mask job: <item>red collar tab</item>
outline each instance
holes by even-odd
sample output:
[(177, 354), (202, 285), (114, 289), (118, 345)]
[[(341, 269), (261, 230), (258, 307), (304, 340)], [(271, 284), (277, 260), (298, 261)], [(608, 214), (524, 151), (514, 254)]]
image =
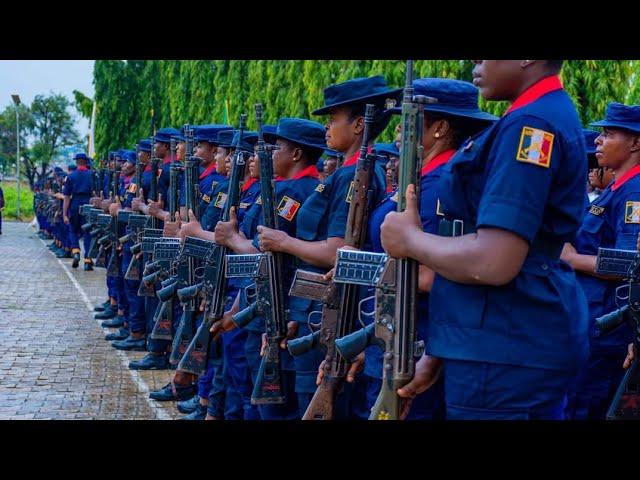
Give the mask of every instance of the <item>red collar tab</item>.
[(310, 165), (291, 178), (295, 180), (305, 177), (319, 178), (319, 173), (316, 166), (314, 165)]
[[(360, 153), (360, 149), (357, 149), (359, 150), (355, 153), (349, 158), (343, 162), (342, 166), (345, 167), (351, 166), (356, 164), (359, 158)], [(372, 153), (373, 147), (369, 147), (368, 149), (368, 153)]]
[(144, 171), (145, 172), (150, 172), (152, 168), (151, 165), (146, 165)]
[(255, 178), (251, 178), (243, 184), (241, 190), (242, 193), (246, 192), (253, 184), (257, 182), (257, 179)]
[(544, 95), (553, 91), (559, 90), (563, 88), (563, 86), (559, 76), (555, 75), (544, 78), (533, 85), (526, 90), (516, 99), (505, 113), (504, 116), (511, 112), (535, 101)]
[(216, 166), (215, 162), (211, 164), (200, 174), (199, 179), (200, 180), (202, 180), (208, 176), (215, 170)]
[(622, 176), (614, 181), (610, 188), (614, 191), (621, 187), (626, 182), (640, 174), (640, 165), (636, 165), (636, 166), (632, 168), (628, 171)]
[(87, 171), (90, 169), (86, 166), (77, 166), (77, 170), (82, 171)]
[(172, 160), (171, 157), (165, 157), (162, 161), (162, 165), (165, 165), (171, 163)]
[(425, 165), (421, 168), (421, 177), (425, 176), (447, 162), (456, 152), (453, 148), (440, 153)]

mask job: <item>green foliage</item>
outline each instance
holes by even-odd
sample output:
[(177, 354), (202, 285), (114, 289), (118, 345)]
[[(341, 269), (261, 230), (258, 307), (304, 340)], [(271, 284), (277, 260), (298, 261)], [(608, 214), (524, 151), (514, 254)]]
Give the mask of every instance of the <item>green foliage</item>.
[[(98, 60), (93, 67), (97, 106), (96, 149), (99, 155), (104, 157), (108, 151), (123, 147), (132, 148), (138, 139), (151, 133), (152, 108), (155, 114), (155, 128), (170, 126), (179, 128), (185, 123), (223, 123), (225, 119), (225, 101), (230, 105), (228, 123), (237, 125), (239, 113), (248, 113), (248, 128), (255, 128), (254, 103), (263, 103), (265, 123), (274, 123), (282, 116), (296, 116), (310, 118), (323, 122), (324, 118), (312, 116), (311, 112), (323, 105), (323, 89), (331, 84), (352, 78), (379, 74), (384, 75), (389, 86), (402, 87), (405, 75), (405, 62), (385, 60), (167, 60), (140, 61)], [(573, 98), (584, 124), (603, 116), (607, 103), (614, 100), (630, 103), (640, 103), (640, 62), (612, 60), (566, 61), (562, 74), (564, 85)], [(415, 76), (455, 78), (470, 81), (473, 65), (470, 60), (420, 60), (415, 62)], [(490, 102), (480, 99), (480, 107), (496, 115), (502, 115), (508, 106), (507, 102)], [(398, 120), (394, 117), (380, 137), (379, 141), (392, 141)]]
[[(5, 203), (5, 207), (2, 211), (3, 220), (15, 220), (17, 211), (17, 195), (16, 182), (3, 181), (0, 185), (3, 191)], [(21, 184), (20, 197), (20, 210), (21, 220), (28, 221), (32, 219), (34, 215), (33, 206), (33, 200), (34, 194), (30, 189), (28, 183), (22, 182)]]
[(89, 119), (91, 118), (93, 106), (93, 100), (81, 92), (77, 90), (73, 90), (74, 100), (74, 105), (79, 114), (83, 117)]
[[(0, 171), (15, 173), (16, 157), (16, 111), (15, 106), (11, 105), (6, 107), (0, 114)], [(29, 155), (26, 150), (27, 142), (27, 136), (29, 129), (33, 122), (30, 110), (26, 105), (22, 104), (18, 106), (20, 129), (20, 136), (21, 156)]]

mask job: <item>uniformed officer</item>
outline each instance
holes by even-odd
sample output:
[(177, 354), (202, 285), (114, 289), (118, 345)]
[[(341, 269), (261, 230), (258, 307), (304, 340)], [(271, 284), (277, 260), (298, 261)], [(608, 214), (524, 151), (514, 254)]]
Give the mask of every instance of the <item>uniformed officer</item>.
[(627, 324), (622, 324), (619, 328), (604, 336), (599, 336), (595, 330), (595, 319), (618, 308), (616, 300), (616, 289), (623, 284), (623, 278), (603, 277), (595, 273), (597, 251), (599, 247), (634, 250), (640, 229), (640, 106), (627, 106), (616, 102), (608, 104), (605, 119), (590, 125), (603, 128), (594, 141), (595, 153), (600, 167), (610, 169), (615, 179), (586, 209), (584, 219), (574, 241), (566, 244), (561, 257), (575, 269), (589, 304), (590, 355), (587, 363), (578, 375), (568, 394), (567, 418), (604, 420), (606, 412), (624, 373), (622, 367), (627, 351), (627, 344), (633, 340), (633, 332)]
[[(391, 114), (384, 111), (386, 99), (398, 97), (400, 89), (390, 89), (381, 75), (367, 78), (357, 78), (327, 87), (324, 91), (325, 106), (313, 112), (314, 115), (328, 115), (325, 138), (328, 147), (344, 155), (345, 162), (322, 183), (317, 186), (315, 191), (302, 205), (297, 215), (296, 237), (289, 236), (286, 232), (258, 227), (260, 250), (280, 251), (299, 258), (299, 268), (324, 273), (333, 266), (337, 249), (343, 246), (350, 200), (350, 192), (364, 132), (364, 107), (368, 103), (376, 105), (376, 113), (370, 133), (370, 146), (388, 124)], [(321, 349), (315, 349), (295, 358), (296, 366), (296, 390), (301, 414), (305, 412), (315, 391), (318, 368), (325, 355)], [(357, 381), (354, 385), (347, 385), (343, 394), (339, 396), (340, 405), (336, 414), (338, 418), (348, 418), (357, 413), (361, 416), (366, 407), (365, 387), (364, 382)], [(374, 207), (385, 197), (384, 173), (381, 168), (376, 168), (371, 187)], [(298, 323), (298, 336), (304, 336), (312, 332), (307, 321)], [(321, 305), (306, 299), (307, 305), (300, 310), (311, 312), (321, 310)]]
[(564, 399), (571, 381), (588, 355), (588, 321), (586, 300), (571, 267), (559, 259), (564, 243), (573, 239), (582, 219), (586, 196), (586, 151), (578, 115), (558, 76), (563, 61), (545, 60), (476, 60), (473, 72), (474, 82), (486, 100), (510, 100), (511, 106), (497, 123), (469, 140), (443, 168), (437, 191), (444, 220), (441, 236), (423, 232), (419, 220), (417, 201), (411, 186), (407, 190), (408, 201), (405, 213), (390, 212), (381, 226), (381, 245), (394, 258), (412, 257), (437, 273), (430, 294), (430, 315), (425, 354), (416, 365), (415, 378), (397, 393), (409, 399), (427, 389), (444, 374), (447, 419), (563, 419)]
[[(443, 168), (466, 138), (479, 132), (498, 119), (478, 108), (478, 89), (468, 82), (450, 79), (422, 78), (413, 81), (414, 94), (435, 98), (438, 102), (424, 105), (425, 110), (422, 136), (423, 155), (420, 182), (419, 214), (422, 231), (434, 234), (438, 232), (438, 224), (441, 217), (436, 187)], [(409, 418), (416, 420), (441, 419), (444, 415), (444, 385), (440, 378), (435, 385), (417, 399), (412, 406)], [(364, 371), (367, 378), (367, 397), (369, 409), (374, 405), (382, 384), (383, 352), (379, 346), (371, 346), (366, 349)], [(397, 210), (397, 183), (393, 191), (389, 193), (384, 201), (369, 215), (368, 243), (374, 252), (383, 252), (380, 236), (380, 226), (388, 213)], [(426, 341), (429, 312), (429, 292), (433, 284), (434, 272), (423, 265), (419, 270), (418, 314), (417, 339)], [(399, 153), (395, 142), (373, 146), (375, 151), (386, 154), (396, 170)], [(373, 312), (375, 308), (372, 300), (363, 303), (363, 312)], [(372, 287), (366, 296), (374, 296)], [(394, 108), (393, 113), (400, 113), (401, 108)]]
[(337, 151), (330, 149), (325, 149), (323, 153), (324, 157), (322, 169), (318, 171), (321, 172), (321, 180), (323, 181), (331, 175), (337, 169), (338, 157), (339, 153)]
[(86, 154), (82, 153), (77, 153), (74, 158), (77, 163), (77, 168), (68, 177), (63, 188), (64, 201), (63, 206), (63, 215), (64, 223), (69, 226), (69, 242), (73, 257), (72, 268), (77, 268), (80, 261), (80, 247), (79, 240), (82, 236), (84, 245), (84, 270), (91, 270), (92, 260), (87, 255), (91, 239), (89, 234), (82, 231), (81, 226), (83, 221), (79, 211), (80, 206), (88, 203), (92, 192), (92, 175), (87, 165), (88, 161)]
[(390, 143), (379, 143), (374, 145), (373, 151), (381, 157), (386, 159), (385, 167), (386, 175), (386, 188), (388, 194), (397, 188), (397, 181), (398, 183), (397, 175), (398, 175), (397, 171), (399, 156), (399, 150), (395, 142)]
[[(306, 119), (284, 118), (279, 121), (275, 135), (266, 134), (265, 141), (269, 143), (276, 143), (278, 149), (273, 152), (274, 171), (276, 178), (275, 202), (278, 212), (278, 229), (291, 236), (295, 236), (297, 214), (302, 204), (315, 190), (318, 184), (318, 171), (314, 165), (325, 147), (325, 130), (321, 124)], [(247, 213), (239, 229), (236, 221), (218, 223), (215, 230), (216, 241), (230, 247), (237, 253), (258, 253), (257, 227), (262, 224), (262, 202), (256, 202)], [(287, 403), (283, 405), (259, 405), (260, 417), (266, 420), (301, 418), (295, 388), (295, 362), (286, 349), (286, 340), (283, 340), (281, 358), (283, 386)], [(260, 363), (260, 353), (263, 335), (265, 331), (264, 318), (257, 317), (245, 328), (248, 332), (245, 350), (251, 368), (252, 378), (255, 383)], [(309, 312), (310, 302), (296, 297), (287, 297), (288, 322), (288, 338), (295, 338), (299, 322), (306, 322)], [(226, 312), (224, 318), (213, 327), (212, 332), (227, 331), (235, 327), (230, 317), (238, 311), (248, 306), (247, 295), (240, 292), (232, 308)], [(287, 256), (282, 289), (291, 283), (297, 262), (292, 256)], [(253, 168), (259, 169), (259, 160), (254, 156)]]

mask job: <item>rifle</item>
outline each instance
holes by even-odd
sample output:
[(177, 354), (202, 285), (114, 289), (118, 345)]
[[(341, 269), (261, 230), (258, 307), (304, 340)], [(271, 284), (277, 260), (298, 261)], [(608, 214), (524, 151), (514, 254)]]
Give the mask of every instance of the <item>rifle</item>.
[(97, 237), (97, 244), (99, 247), (96, 257), (96, 267), (106, 267), (107, 259), (109, 251), (112, 247), (113, 242), (111, 240), (111, 226), (114, 220), (110, 215), (102, 213), (98, 215), (96, 222)]
[[(199, 375), (206, 369), (206, 359), (211, 339), (210, 328), (212, 324), (223, 316), (226, 297), (227, 283), (227, 278), (225, 274), (225, 258), (229, 251), (227, 247), (216, 244), (214, 250), (206, 257), (203, 272), (203, 278), (201, 284), (197, 284), (180, 291), (179, 295), (184, 299), (201, 295), (206, 301), (204, 318), (196, 333), (184, 353), (178, 367), (181, 370)], [(246, 127), (246, 114), (242, 114), (240, 118), (238, 139), (232, 161), (228, 195), (221, 217), (222, 222), (229, 221), (231, 207), (238, 207), (240, 199), (240, 183), (244, 177), (248, 154), (240, 149), (244, 131)]]
[[(137, 215), (133, 213), (129, 216), (128, 223), (129, 232), (123, 237), (119, 239), (120, 244), (124, 245), (128, 241), (132, 240), (132, 245), (130, 249), (132, 256), (124, 276), (125, 280), (140, 280), (140, 273), (139, 244), (141, 231), (145, 226), (147, 221), (147, 217), (143, 215)], [(136, 162), (135, 182), (136, 186), (136, 195), (139, 196), (139, 192), (142, 185), (142, 173), (145, 166), (140, 162)], [(139, 146), (137, 143), (136, 148), (136, 154), (139, 154)], [(137, 246), (135, 253), (134, 246)], [(134, 220), (132, 225), (132, 216)]]
[[(351, 284), (338, 284), (332, 280), (328, 282), (324, 281), (322, 274), (304, 271), (300, 277), (297, 270), (290, 294), (323, 301), (322, 317), (320, 330), (306, 336), (288, 342), (288, 349), (292, 355), (297, 356), (320, 344), (326, 348), (323, 380), (317, 389), (302, 419), (332, 420), (336, 395), (341, 391), (349, 364), (335, 352), (335, 340), (351, 332), (359, 309), (356, 286)], [(361, 148), (352, 185), (353, 193), (349, 209), (345, 235), (345, 244), (360, 249), (365, 240), (368, 214), (370, 207), (372, 192), (370, 185), (373, 180), (375, 165), (375, 154), (368, 154), (368, 144), (374, 116), (374, 105), (367, 104), (365, 114), (365, 125)], [(309, 280), (317, 286), (324, 285), (316, 291), (308, 292)]]
[[(394, 259), (385, 254), (349, 251), (338, 249), (334, 281), (340, 283), (351, 283), (376, 287), (375, 321), (363, 329), (336, 340), (336, 349), (344, 358), (352, 360), (369, 345), (376, 345), (384, 349), (382, 387), (371, 411), (370, 420), (400, 420), (400, 400), (396, 392), (412, 379), (416, 360), (424, 351), (424, 341), (416, 342), (417, 314), (418, 264), (414, 259)], [(423, 104), (436, 102), (433, 98), (413, 95), (413, 60), (408, 60), (402, 107), (402, 133), (397, 211), (402, 212), (406, 207), (405, 191), (409, 184), (414, 184), (419, 199), (420, 173), (422, 158)]]
[[(118, 216), (116, 216), (111, 223), (111, 230), (110, 234), (111, 246), (111, 255), (107, 267), (107, 276), (116, 277), (120, 275), (120, 265), (117, 245), (119, 236), (119, 227)], [(111, 191), (112, 199), (115, 203), (119, 197), (119, 185), (120, 169), (116, 161), (112, 174)]]
[[(625, 322), (630, 326), (634, 334), (633, 343), (636, 354), (632, 363), (625, 373), (615, 393), (606, 415), (606, 420), (640, 420), (640, 371), (639, 364), (640, 342), (640, 252), (625, 250), (598, 248), (596, 273), (611, 275), (622, 276), (628, 280), (628, 284), (621, 286), (617, 290), (628, 290), (627, 304), (603, 316), (596, 318), (596, 330), (599, 335), (605, 335)], [(624, 298), (617, 291), (616, 298)]]
[[(280, 349), (279, 344), (286, 334), (287, 314), (285, 307), (286, 301), (282, 287), (284, 283), (284, 254), (280, 252), (265, 252), (267, 253), (244, 255), (226, 255), (226, 277), (253, 277), (256, 283), (257, 297), (255, 302), (233, 316), (232, 319), (237, 326), (241, 328), (250, 322), (255, 315), (264, 316), (267, 345), (261, 361), (251, 398), (251, 404), (282, 404), (286, 402), (285, 394), (282, 384)], [(256, 120), (258, 127), (257, 153), (260, 165), (261, 196), (263, 204), (263, 225), (272, 229), (278, 229), (271, 150), (267, 150), (263, 137), (262, 124), (262, 104), (255, 104)]]
[(142, 282), (152, 287), (158, 282), (160, 282), (160, 288), (157, 293), (160, 302), (154, 315), (154, 326), (150, 335), (152, 339), (172, 340), (173, 308), (173, 300), (177, 285), (177, 278), (175, 275), (175, 262), (181, 248), (180, 240), (176, 238), (157, 238), (153, 243), (153, 262), (148, 264)]
[(163, 230), (159, 229), (144, 228), (140, 244), (142, 253), (144, 258), (149, 259), (149, 262), (145, 264), (140, 285), (137, 294), (139, 296), (144, 296), (155, 297), (156, 295), (154, 286), (156, 282), (155, 278), (151, 281), (145, 282), (145, 277), (156, 271), (152, 267), (152, 262), (155, 244), (162, 240)]

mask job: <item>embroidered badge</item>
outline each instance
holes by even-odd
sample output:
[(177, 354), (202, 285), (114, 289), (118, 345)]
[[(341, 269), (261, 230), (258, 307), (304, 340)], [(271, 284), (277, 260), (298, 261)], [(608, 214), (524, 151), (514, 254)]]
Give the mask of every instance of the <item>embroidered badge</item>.
[(301, 205), (300, 203), (293, 199), (287, 196), (283, 196), (283, 197), (277, 208), (278, 215), (284, 218), (289, 221), (292, 221), (295, 216)]
[(217, 208), (223, 208), (225, 204), (227, 198), (227, 194), (223, 192), (219, 192), (216, 198), (214, 205)]
[(251, 204), (247, 202), (241, 202), (239, 205), (239, 209), (245, 209), (249, 208)]
[(522, 130), (517, 155), (516, 160), (547, 168), (550, 166), (550, 162), (552, 151), (554, 135), (546, 131), (525, 126)]
[(202, 196), (202, 200), (207, 203), (210, 203), (210, 196), (205, 194), (205, 195)]
[(391, 196), (390, 200), (396, 203), (397, 203), (398, 199), (398, 192), (396, 191), (393, 196)]
[(625, 223), (640, 224), (640, 202), (636, 201), (627, 201), (625, 211)]
[(350, 204), (352, 199), (354, 187), (354, 181), (352, 181), (349, 188), (346, 198), (346, 202)]
[(315, 191), (320, 193), (324, 191), (325, 187), (326, 186), (322, 183), (319, 183), (315, 189)]
[(262, 205), (262, 200), (260, 195), (256, 200), (255, 203), (259, 205)]
[(440, 216), (444, 216), (444, 214), (441, 209), (441, 205), (438, 197), (437, 201), (436, 210), (436, 214)]
[(592, 215), (600, 216), (604, 211), (605, 210), (604, 207), (596, 206), (597, 205), (592, 205), (590, 208), (589, 213), (594, 214)]

